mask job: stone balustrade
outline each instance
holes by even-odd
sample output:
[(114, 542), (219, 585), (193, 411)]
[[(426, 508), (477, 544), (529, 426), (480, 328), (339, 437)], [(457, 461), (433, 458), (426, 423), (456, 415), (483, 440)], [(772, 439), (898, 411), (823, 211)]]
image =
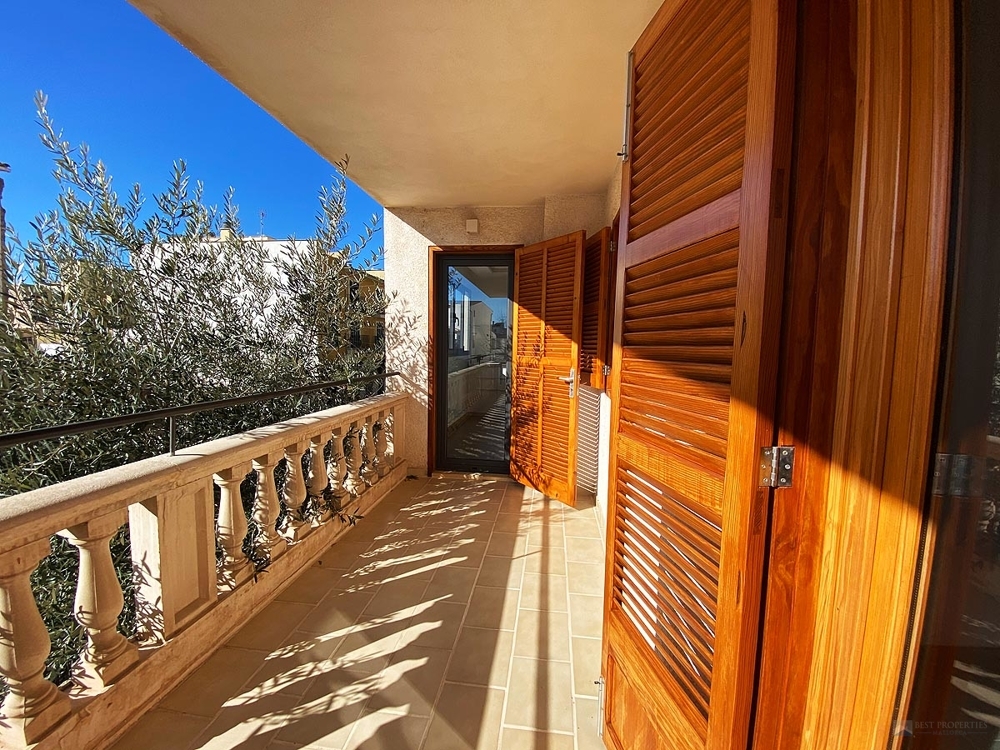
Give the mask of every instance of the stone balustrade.
[[(406, 466), (394, 447), (401, 444), (405, 394), (386, 394), (236, 435), (8, 498), (0, 502), (0, 672), (10, 689), (0, 709), (0, 747), (93, 748), (104, 746), (124, 731), (165, 692), (183, 680), (251, 616), (270, 601), (350, 527), (339, 519), (351, 513), (363, 514), (406, 477)], [(71, 686), (60, 688), (42, 676), (51, 644), (28, 578), (50, 549), (50, 537), (58, 533), (79, 550), (78, 582), (73, 614), (87, 638)], [(139, 636), (131, 641), (116, 629), (125, 599), (109, 550), (109, 541), (125, 523), (129, 524)], [(256, 487), (250, 520), (244, 509), (241, 487), (248, 481)], [(280, 495), (274, 473), (282, 463), (284, 480)], [(267, 575), (255, 575), (265, 565)]]

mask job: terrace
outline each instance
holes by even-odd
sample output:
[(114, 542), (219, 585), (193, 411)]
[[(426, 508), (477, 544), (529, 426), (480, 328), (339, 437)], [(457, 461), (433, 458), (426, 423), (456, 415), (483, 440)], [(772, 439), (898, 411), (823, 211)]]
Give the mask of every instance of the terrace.
[[(597, 729), (604, 548), (594, 506), (569, 509), (503, 477), (449, 474), (408, 480), (402, 455), (404, 395), (386, 394), (22, 495), (3, 507), (0, 554), (4, 625), (0, 662), (11, 689), (0, 720), (6, 746), (152, 748), (253, 747), (388, 748), (601, 747)], [(58, 689), (39, 675), (50, 646), (28, 580), (56, 532), (81, 549), (75, 617), (89, 637), (72, 682)], [(125, 598), (108, 551), (108, 540), (127, 522), (130, 531), (140, 636), (128, 641), (116, 629)], [(253, 542), (272, 562), (255, 577), (242, 542), (252, 521), (265, 530)], [(255, 485), (253, 506), (246, 512), (238, 490), (245, 481)], [(320, 497), (336, 497), (340, 514), (320, 509)], [(287, 475), (279, 490), (273, 475), (281, 463)]]

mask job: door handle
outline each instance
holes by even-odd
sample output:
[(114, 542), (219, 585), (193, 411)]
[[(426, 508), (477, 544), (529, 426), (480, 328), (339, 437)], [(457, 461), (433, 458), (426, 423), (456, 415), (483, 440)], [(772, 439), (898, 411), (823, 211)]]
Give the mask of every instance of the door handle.
[(568, 376), (557, 378), (569, 385), (569, 390), (568, 397), (572, 399), (575, 397), (576, 389), (576, 372), (575, 368), (571, 368)]

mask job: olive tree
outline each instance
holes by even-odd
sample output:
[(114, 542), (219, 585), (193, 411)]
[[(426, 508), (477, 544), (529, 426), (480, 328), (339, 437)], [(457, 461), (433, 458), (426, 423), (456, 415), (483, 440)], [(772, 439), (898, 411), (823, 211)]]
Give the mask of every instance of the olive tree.
[[(5, 433), (384, 372), (384, 346), (380, 337), (361, 343), (354, 332), (379, 327), (387, 302), (382, 286), (370, 273), (381, 251), (371, 249), (377, 216), (351, 241), (345, 216), (346, 162), (338, 165), (331, 185), (319, 191), (315, 233), (309, 239), (276, 243), (244, 235), (231, 188), (218, 206), (206, 204), (202, 184), (191, 180), (183, 160), (173, 164), (165, 189), (148, 197), (137, 184), (120, 196), (105, 165), (83, 145), (72, 146), (55, 127), (40, 93), (36, 100), (42, 145), (51, 155), (59, 191), (56, 208), (38, 215), (23, 234), (9, 227), (8, 314), (0, 319), (0, 390), (4, 395), (0, 428)], [(166, 443), (163, 423), (148, 423), (23, 445), (0, 451), (0, 502), (18, 502), (17, 493), (162, 453)], [(53, 536), (53, 552), (32, 576), (37, 599), (54, 641), (48, 676), (58, 682), (66, 678), (82, 644), (82, 633), (71, 617), (76, 574), (76, 551)], [(206, 412), (179, 420), (178, 443), (190, 445), (341, 403), (371, 392), (342, 389)], [(123, 586), (131, 587), (127, 530), (112, 542)], [(125, 633), (132, 631), (134, 614), (128, 605), (120, 622)]]

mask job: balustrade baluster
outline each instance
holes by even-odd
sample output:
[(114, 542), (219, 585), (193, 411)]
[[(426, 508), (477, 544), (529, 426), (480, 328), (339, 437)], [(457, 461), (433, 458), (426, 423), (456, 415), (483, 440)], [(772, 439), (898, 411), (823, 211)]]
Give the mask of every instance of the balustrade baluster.
[(282, 530), (282, 534), (288, 542), (294, 543), (302, 539), (312, 528), (305, 522), (304, 513), (304, 505), (308, 495), (302, 468), (302, 458), (305, 446), (301, 443), (294, 443), (283, 449), (286, 460), (286, 472), (282, 498), (288, 511)]
[(373, 437), (373, 423), (372, 414), (367, 414), (364, 420), (361, 438), (362, 460), (360, 475), (366, 485), (371, 486), (377, 476), (377, 472), (374, 462), (375, 451)]
[(258, 473), (257, 488), (253, 516), (254, 521), (260, 526), (261, 532), (256, 544), (274, 561), (285, 549), (285, 540), (276, 532), (276, 523), (280, 508), (274, 476), (274, 469), (282, 454), (270, 454), (253, 459), (252, 466)]
[(346, 436), (347, 459), (346, 464), (346, 476), (344, 482), (344, 488), (351, 497), (358, 497), (363, 490), (364, 484), (361, 478), (362, 458), (359, 433), (360, 428), (357, 422), (351, 424)]
[(96, 690), (112, 684), (138, 660), (138, 648), (117, 631), (118, 618), (124, 606), (124, 598), (109, 547), (110, 540), (127, 521), (128, 509), (117, 511), (58, 532), (61, 536), (78, 549), (80, 560), (74, 610), (74, 618), (83, 627), (88, 640), (81, 656), (81, 672), (76, 675), (83, 684)]
[(310, 439), (309, 448), (310, 466), (307, 485), (309, 494), (317, 505), (317, 513), (315, 522), (318, 526), (327, 522), (331, 517), (331, 512), (326, 501), (326, 491), (330, 484), (325, 456), (324, 456), (326, 445), (329, 439), (324, 440), (322, 435), (317, 435)]
[(384, 425), (386, 449), (385, 453), (386, 457), (386, 463), (390, 469), (395, 467), (397, 455), (397, 448), (395, 440), (396, 412), (396, 406), (389, 407), (388, 417)]
[(327, 466), (329, 484), (333, 498), (337, 503), (338, 509), (342, 504), (342, 500), (347, 494), (344, 486), (346, 466), (343, 429), (339, 426), (332, 429), (331, 459)]
[(248, 579), (252, 573), (251, 566), (243, 550), (243, 543), (248, 531), (248, 524), (242, 501), (240, 486), (247, 473), (245, 466), (219, 472), (213, 476), (215, 483), (220, 489), (220, 501), (217, 530), (220, 545), (223, 551), (223, 558), (219, 569), (218, 582), (220, 588), (231, 591)]
[(387, 414), (385, 410), (378, 412), (377, 430), (375, 437), (375, 464), (379, 478), (383, 478), (388, 474), (391, 467), (387, 459), (386, 450), (387, 452), (386, 428)]
[(10, 747), (25, 747), (36, 742), (70, 712), (69, 697), (43, 676), (45, 662), (50, 650), (51, 642), (32, 592), (29, 577), (39, 563), (51, 551), (48, 538), (0, 554), (0, 672), (7, 682), (9, 691), (0, 708), (0, 744)]

